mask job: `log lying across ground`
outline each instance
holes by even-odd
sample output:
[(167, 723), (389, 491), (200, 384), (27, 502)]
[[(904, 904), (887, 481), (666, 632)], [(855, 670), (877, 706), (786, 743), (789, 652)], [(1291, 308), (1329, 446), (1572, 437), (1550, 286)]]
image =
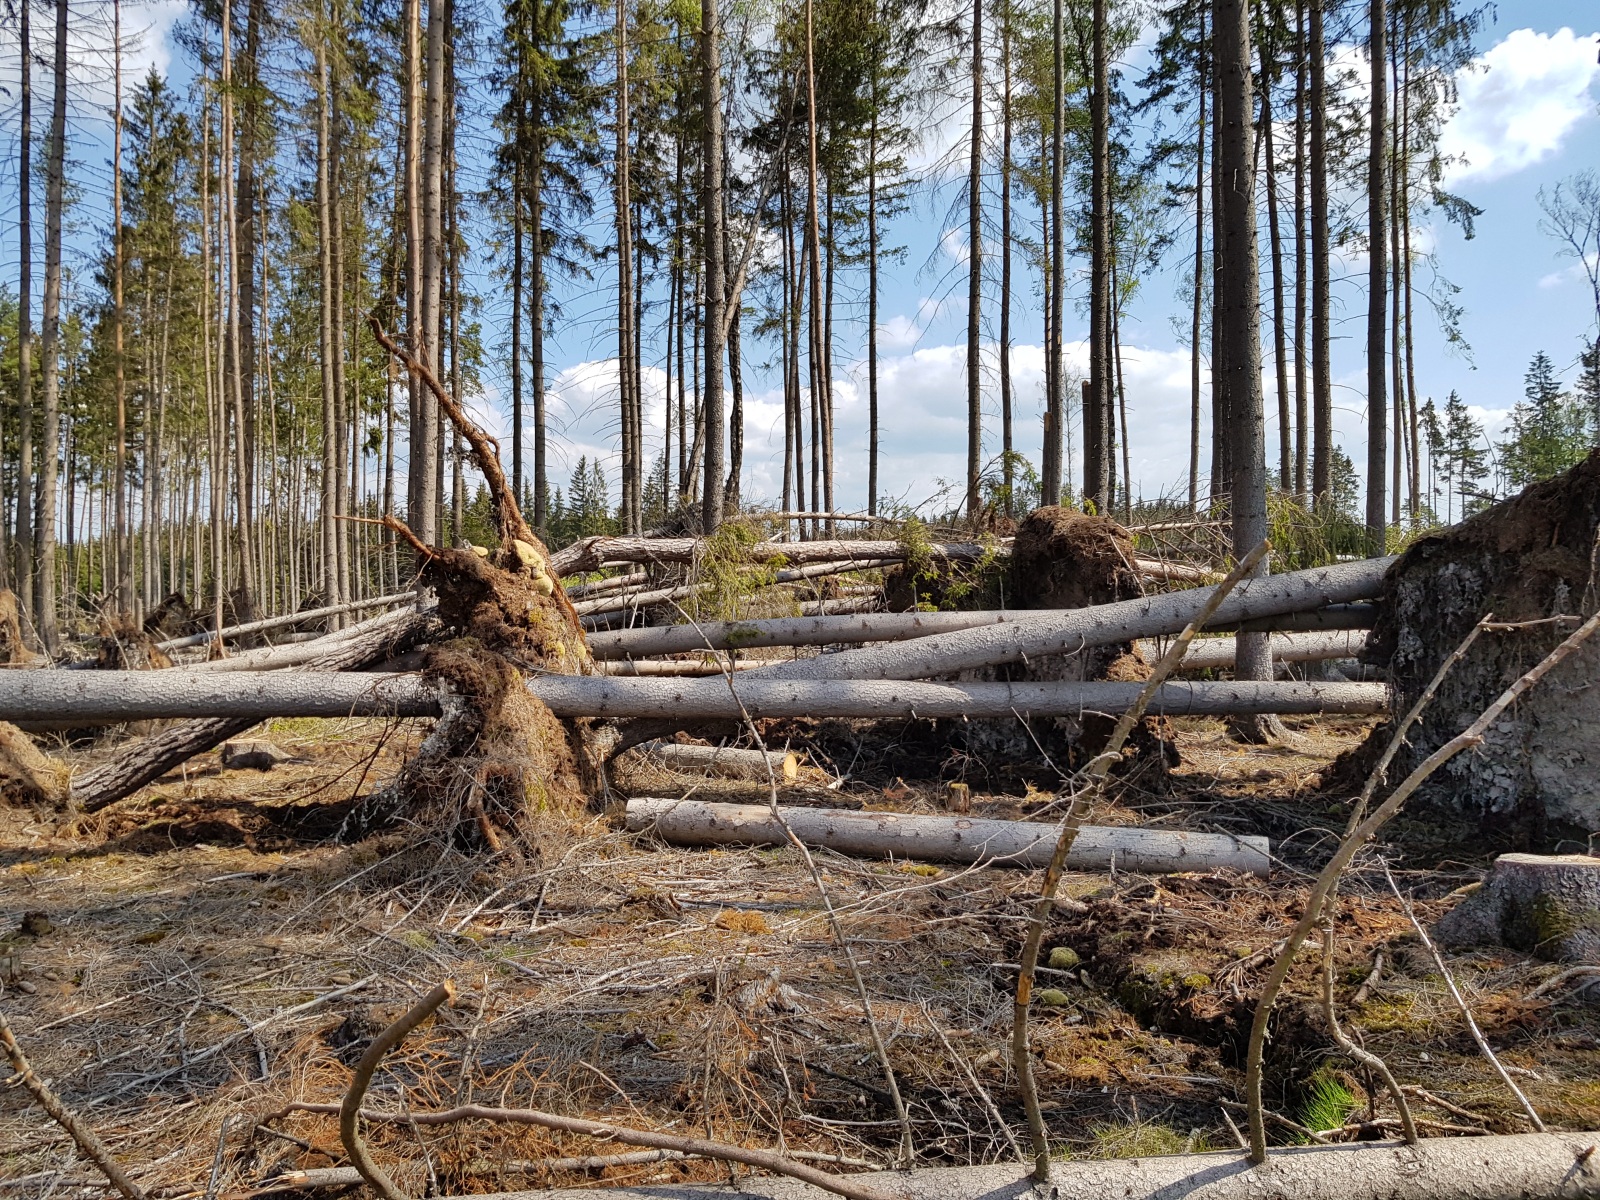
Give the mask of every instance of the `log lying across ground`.
[[(705, 583), (686, 583), (635, 592), (614, 593), (576, 602), (574, 606), (580, 616), (650, 606), (688, 597), (709, 589), (713, 585)], [(873, 559), (872, 560), (826, 561), (797, 568), (784, 568), (773, 573), (771, 584), (778, 585), (827, 576), (831, 574), (877, 568), (890, 565), (899, 560)]]
[[(1180, 632), (1204, 608), (1213, 588), (1196, 588), (1071, 610), (1044, 610), (1029, 618), (806, 659), (769, 668), (757, 674), (796, 679), (922, 679), (1047, 655), (1074, 653), (1089, 646), (1102, 646)], [(1392, 558), (1379, 558), (1247, 580), (1238, 585), (1217, 609), (1213, 624), (1253, 620), (1371, 598), (1377, 594)]]
[[(528, 690), (560, 717), (645, 717), (690, 720), (778, 717), (890, 718), (1068, 716), (1085, 712), (1120, 713), (1133, 703), (1143, 686), (1139, 683), (1097, 682), (933, 683), (916, 681), (771, 679), (763, 669), (741, 673), (732, 692), (725, 681), (544, 675), (529, 679)], [(411, 674), (358, 674), (329, 669), (255, 673), (0, 671), (0, 720), (110, 724), (149, 719), (200, 717), (256, 720), (294, 716), (435, 716), (441, 711), (437, 686)], [(1168, 682), (1157, 691), (1148, 711), (1161, 715), (1314, 714), (1369, 714), (1386, 710), (1389, 692), (1384, 684), (1301, 682)]]
[(276, 645), (234, 654), (227, 657), (175, 664), (179, 670), (203, 672), (270, 671), (305, 665), (314, 661), (341, 646), (403, 623), (412, 615), (406, 609), (381, 614), (342, 630), (320, 634), (310, 640)]
[(74, 672), (33, 671), (0, 673), (0, 721), (44, 720), (75, 725), (114, 724), (143, 720), (224, 716), (260, 720), (277, 717), (436, 716), (440, 712), (438, 688), (419, 676), (407, 674), (370, 674), (334, 671), (301, 672), (199, 673), (184, 671), (126, 672)]
[[(739, 719), (744, 711), (753, 717), (916, 718), (955, 717), (984, 718), (1071, 716), (1085, 712), (1120, 713), (1134, 702), (1142, 687), (1140, 683), (1092, 682), (941, 683), (881, 680), (794, 680), (769, 678), (770, 668), (740, 673), (736, 680), (737, 700), (724, 680), (543, 676), (529, 680), (529, 689), (558, 716), (647, 717), (686, 722), (713, 719)], [(1382, 683), (1218, 682), (1170, 682), (1160, 687), (1148, 708), (1151, 715), (1372, 714), (1387, 711), (1389, 692)]]
[[(1291, 1147), (1274, 1151), (1264, 1164), (1253, 1165), (1238, 1151), (1054, 1164), (1052, 1185), (1035, 1192), (1027, 1168), (1014, 1164), (852, 1174), (851, 1181), (880, 1193), (888, 1200), (1022, 1200), (1029, 1196), (1055, 1195), (1072, 1200), (1262, 1200), (1277, 1196), (1300, 1200), (1525, 1200), (1530, 1197), (1600, 1197), (1600, 1155), (1594, 1154), (1600, 1131), (1425, 1139), (1413, 1146), (1390, 1142)], [(743, 1196), (774, 1200), (827, 1200), (829, 1192), (785, 1178), (745, 1176), (737, 1187), (696, 1183), (667, 1186), (619, 1186), (514, 1192), (475, 1196), (469, 1200), (737, 1200)]]
[(222, 629), (220, 633), (207, 631), (158, 643), (157, 648), (166, 651), (204, 644), (215, 640), (219, 636), (228, 639), (364, 609), (387, 607), (415, 598), (416, 592), (409, 591), (267, 618)]
[[(1360, 657), (1368, 641), (1364, 630), (1343, 631), (1276, 633), (1270, 639), (1274, 662), (1309, 662)], [(1232, 667), (1236, 661), (1237, 643), (1234, 637), (1199, 639), (1191, 643), (1180, 664), (1182, 670), (1219, 669)], [(1154, 663), (1164, 651), (1165, 645), (1161, 640), (1142, 639), (1136, 644), (1144, 658)]]
[[(633, 832), (651, 831), (672, 844), (691, 846), (786, 844), (785, 823), (803, 843), (861, 857), (911, 859), (965, 864), (986, 863), (1041, 869), (1049, 863), (1058, 835), (1056, 824), (982, 819), (964, 816), (916, 816), (885, 812), (803, 808), (781, 808), (782, 824), (766, 806), (637, 797), (627, 802), (626, 827)], [(1139, 874), (1230, 869), (1266, 876), (1271, 866), (1268, 838), (1130, 828), (1083, 826), (1068, 858), (1068, 869), (1093, 873), (1117, 868)]]
[(798, 759), (792, 752), (687, 744), (656, 741), (643, 744), (636, 749), (657, 764), (679, 771), (715, 775), (730, 778), (766, 781), (770, 775), (778, 782), (793, 783), (798, 777)]
[[(611, 566), (645, 563), (690, 564), (704, 556), (705, 541), (694, 538), (614, 538), (586, 539), (551, 555), (551, 570), (560, 577)], [(745, 548), (743, 555), (748, 562), (765, 562), (781, 559), (789, 565), (836, 561), (860, 563), (887, 559), (901, 562), (907, 555), (907, 545), (894, 540), (832, 540), (801, 542), (761, 542)], [(937, 559), (971, 561), (1005, 550), (1003, 545), (986, 545), (982, 543), (934, 543), (918, 549)]]
[[(596, 660), (653, 657), (708, 649), (735, 650), (767, 647), (841, 645), (904, 641), (985, 626), (1038, 620), (1067, 610), (978, 610), (957, 612), (870, 613), (850, 616), (781, 618), (687, 624), (591, 633), (589, 639), (590, 651)], [(1369, 630), (1376, 615), (1372, 605), (1346, 604), (1300, 613), (1287, 613), (1260, 619), (1261, 630)]]

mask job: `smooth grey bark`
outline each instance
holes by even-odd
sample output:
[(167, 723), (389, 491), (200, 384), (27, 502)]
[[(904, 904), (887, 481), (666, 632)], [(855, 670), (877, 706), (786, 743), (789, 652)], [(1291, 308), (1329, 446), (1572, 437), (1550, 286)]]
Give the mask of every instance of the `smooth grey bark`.
[(647, 758), (660, 765), (673, 770), (766, 782), (770, 779), (791, 783), (798, 777), (798, 760), (794, 754), (786, 751), (765, 751), (758, 749), (700, 745), (661, 741), (642, 743), (637, 749)]
[[(694, 563), (704, 551), (705, 543), (695, 538), (614, 538), (600, 537), (573, 544), (550, 556), (550, 570), (558, 577), (629, 563)], [(836, 540), (797, 543), (761, 542), (746, 548), (743, 553), (749, 562), (761, 562), (781, 558), (792, 565), (820, 561), (861, 562), (904, 559), (907, 547), (901, 542), (887, 540)], [(994, 548), (980, 543), (935, 543), (925, 549), (936, 559), (973, 560), (994, 552)]]
[(289, 716), (433, 716), (439, 714), (438, 687), (416, 675), (330, 671), (196, 672), (177, 670), (111, 672), (35, 670), (0, 673), (0, 720), (84, 724), (114, 724), (147, 719), (196, 718), (249, 718), (254, 721)]
[[(421, 172), (422, 236), (420, 316), (421, 334), (420, 359), (438, 376), (441, 364), (443, 248), (443, 202), (446, 9), (447, 0), (427, 0), (426, 84), (423, 95), (423, 139)], [(412, 517), (413, 531), (427, 544), (438, 544), (440, 535), (438, 462), (442, 446), (439, 405), (425, 387), (419, 394), (416, 425), (411, 432), (411, 464), (418, 510)]]
[[(1317, 631), (1276, 633), (1269, 635), (1274, 662), (1310, 662), (1359, 657), (1365, 650), (1369, 635), (1363, 630)], [(1179, 670), (1225, 669), (1235, 666), (1238, 646), (1236, 637), (1200, 638), (1192, 642), (1179, 665)], [(1136, 645), (1147, 660), (1154, 661), (1165, 649), (1164, 643), (1156, 640), (1142, 640)]]
[[(1071, 654), (1089, 646), (1111, 645), (1137, 638), (1179, 633), (1201, 611), (1213, 589), (1199, 588), (1142, 597), (1083, 609), (1041, 613), (1035, 619), (932, 636), (911, 642), (866, 648), (765, 668), (763, 676), (801, 679), (917, 679), (1050, 654)], [(1367, 599), (1377, 595), (1392, 558), (1362, 561), (1242, 581), (1222, 603), (1211, 621), (1217, 626)]]
[[(651, 832), (674, 845), (788, 845), (788, 829), (806, 845), (869, 858), (914, 859), (966, 864), (979, 863), (1037, 869), (1048, 865), (1058, 836), (1055, 824), (998, 820), (949, 815), (915, 816), (888, 812), (792, 807), (779, 808), (776, 818), (771, 807), (673, 799), (637, 798), (627, 801), (625, 824), (631, 832)], [(1234, 870), (1266, 877), (1271, 869), (1268, 838), (1119, 827), (1082, 826), (1068, 858), (1068, 870), (1091, 872), (1118, 869), (1141, 873)]]
[[(934, 683), (910, 680), (780, 678), (770, 671), (753, 670), (737, 675), (733, 696), (725, 680), (711, 680), (545, 675), (529, 680), (529, 691), (560, 717), (621, 718), (648, 717), (687, 724), (707, 720), (738, 720), (746, 712), (753, 718), (800, 717), (885, 718), (993, 718), (1075, 716), (1086, 712), (1121, 713), (1138, 699), (1142, 683)], [(1175, 682), (1161, 685), (1148, 710), (1158, 715), (1373, 714), (1387, 709), (1390, 689), (1378, 683)], [(178, 673), (152, 672), (151, 679)]]
[(159, 642), (157, 648), (166, 651), (205, 644), (219, 637), (226, 639), (334, 616), (339, 616), (363, 609), (385, 607), (415, 598), (416, 592), (408, 591), (291, 613), (225, 628), (219, 632), (209, 631)]

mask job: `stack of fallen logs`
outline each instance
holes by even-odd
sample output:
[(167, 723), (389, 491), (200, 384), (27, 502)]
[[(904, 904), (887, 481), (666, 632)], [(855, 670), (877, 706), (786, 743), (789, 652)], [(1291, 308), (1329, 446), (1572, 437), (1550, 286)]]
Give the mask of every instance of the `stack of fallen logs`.
[[(968, 682), (960, 674), (1103, 646), (1142, 642), (1150, 655), (1199, 613), (1213, 589), (1205, 585), (1080, 609), (824, 615), (599, 631), (589, 634), (592, 673), (533, 675), (526, 687), (559, 718), (585, 717), (622, 732), (604, 742), (613, 756), (643, 740), (628, 731), (644, 725), (654, 739), (711, 722), (785, 717), (1017, 719), (1123, 712), (1142, 688), (1137, 682)], [(446, 686), (407, 669), (401, 656), (446, 634), (426, 595), (382, 598), (407, 605), (315, 639), (153, 672), (26, 670), (0, 673), (0, 721), (59, 728), (179, 717), (187, 721), (142, 739), (72, 781), (72, 798), (82, 810), (100, 809), (263, 719), (288, 716), (438, 716), (449, 701)], [(1226, 597), (1207, 626), (1218, 631), (1270, 631), (1275, 651), (1284, 660), (1315, 660), (1359, 654), (1388, 561), (1380, 558), (1249, 580)], [(1174, 681), (1158, 688), (1148, 709), (1152, 715), (1371, 714), (1387, 709), (1387, 686), (1363, 681)], [(908, 853), (944, 860), (1033, 862), (1042, 825), (1009, 832), (967, 823), (961, 835), (921, 828), (908, 844), (905, 824), (864, 826), (853, 814), (821, 814), (806, 840), (867, 853)], [(1265, 871), (1267, 847), (1242, 839), (1166, 833), (1163, 846), (1096, 848), (1093, 837), (1083, 842), (1084, 867), (1127, 858), (1176, 870), (1220, 864)], [(683, 841), (772, 840), (760, 813), (738, 814), (723, 806), (679, 805), (665, 812), (638, 805), (629, 822)], [(693, 562), (693, 539), (592, 539), (552, 556), (552, 570), (564, 575), (632, 562)], [(760, 544), (752, 557), (780, 550), (789, 563), (862, 566), (905, 557), (898, 542)], [(1215, 637), (1192, 643), (1186, 663), (1204, 670), (1231, 664), (1233, 638)], [(831, 648), (832, 652), (765, 662), (749, 653), (775, 647)], [(993, 546), (937, 546), (947, 560), (993, 554)]]

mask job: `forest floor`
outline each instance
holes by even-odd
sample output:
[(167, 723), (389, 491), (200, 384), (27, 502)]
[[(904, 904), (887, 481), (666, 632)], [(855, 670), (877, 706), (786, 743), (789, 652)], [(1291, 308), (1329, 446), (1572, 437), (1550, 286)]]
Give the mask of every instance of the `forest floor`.
[[(421, 722), (278, 721), (265, 735), (299, 757), (268, 772), (222, 771), (213, 753), (99, 816), (67, 826), (0, 809), (0, 1000), (37, 1069), (94, 1125), (140, 1182), (166, 1196), (245, 1194), (282, 1171), (344, 1164), (334, 1116), (266, 1116), (291, 1101), (339, 1101), (367, 1040), (443, 977), (456, 981), (457, 1003), (389, 1057), (368, 1106), (423, 1111), (471, 1098), (786, 1149), (846, 1168), (890, 1163), (900, 1134), (846, 961), (803, 864), (791, 849), (676, 849), (618, 831), (615, 815), (543, 821), (521, 847), (468, 855), (415, 828), (344, 846), (334, 838), (350, 796), (393, 774), (421, 737)], [(1368, 733), (1365, 721), (1291, 720), (1292, 744), (1268, 750), (1237, 745), (1218, 722), (1191, 719), (1174, 730), (1183, 765), (1161, 781), (1122, 781), (1092, 822), (1270, 833), (1280, 863), (1270, 881), (1231, 875), (1071, 875), (1045, 951), (1059, 950), (1035, 1011), (1040, 1083), (1060, 1150), (1078, 1156), (1120, 1156), (1232, 1144), (1242, 1095), (1240, 1050), (1265, 962), (1346, 816), (1345, 794), (1320, 787), (1327, 767)], [(1009, 1158), (1024, 1129), (1007, 1055), (1014, 967), (1035, 873), (863, 861), (818, 854), (909, 1108), (918, 1159), (947, 1165)], [(1425, 1133), (1528, 1128), (1477, 1050), (1371, 853), (1347, 881), (1334, 961), (1342, 1019), (1401, 1079), (1427, 1088)], [(1524, 998), (1558, 968), (1502, 950), (1451, 955), (1448, 965), (1497, 1052), (1551, 1127), (1600, 1129), (1600, 1011), (1564, 988)], [(529, 1127), (375, 1128), (375, 1152), (410, 1195), (479, 1192), (549, 1184), (726, 1178), (728, 1168), (701, 1159), (552, 1174), (537, 1159), (616, 1152), (615, 1146)], [(1267, 1104), (1287, 1119), (1325, 1129), (1366, 1113), (1368, 1079), (1332, 1052), (1319, 1007), (1321, 953), (1305, 952), (1275, 1019)], [(0, 1095), (0, 1172), (10, 1195), (62, 1195), (103, 1185), (61, 1132), (15, 1088)], [(1381, 848), (1428, 921), (1486, 864), (1473, 845), (1445, 846), (1416, 820)], [(784, 802), (937, 811), (937, 786), (839, 774), (818, 754)], [(1019, 818), (1048, 802), (1048, 794), (979, 795), (973, 812)], [(660, 794), (683, 778), (622, 778), (633, 794)], [(48, 932), (21, 933), (27, 913), (44, 913)], [(1381, 949), (1382, 974), (1352, 1003)], [(696, 786), (732, 798), (744, 784)]]

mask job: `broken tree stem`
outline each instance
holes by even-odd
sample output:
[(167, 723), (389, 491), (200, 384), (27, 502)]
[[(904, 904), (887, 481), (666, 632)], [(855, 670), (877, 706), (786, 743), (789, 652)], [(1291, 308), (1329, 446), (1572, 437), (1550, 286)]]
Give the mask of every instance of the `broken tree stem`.
[(1085, 783), (1075, 792), (1059, 826), (1059, 833), (1032, 912), (1021, 955), (1013, 1009), (1013, 1067), (1017, 1071), (1034, 1151), (1034, 1179), (1041, 1185), (1049, 1184), (1051, 1160), (1048, 1136), (1033, 1070), (1029, 1032), (1032, 984), (1047, 921), (1071, 850), (1079, 835), (1082, 818), (1102, 791), (1111, 765), (1120, 759), (1122, 748), (1135, 723), (1143, 716), (1167, 677), (1178, 667), (1194, 637), (1216, 613), (1236, 586), (1249, 576), (1271, 550), (1270, 540), (1263, 540), (1213, 589), (1153, 669), (1151, 675), (1119, 719), (1103, 751), (1088, 763)]
[(121, 1168), (99, 1136), (59, 1099), (51, 1088), (35, 1072), (16, 1039), (4, 1013), (0, 1010), (0, 1043), (19, 1083), (51, 1118), (64, 1129), (79, 1149), (106, 1177), (117, 1191), (128, 1200), (145, 1200), (145, 1193)]

